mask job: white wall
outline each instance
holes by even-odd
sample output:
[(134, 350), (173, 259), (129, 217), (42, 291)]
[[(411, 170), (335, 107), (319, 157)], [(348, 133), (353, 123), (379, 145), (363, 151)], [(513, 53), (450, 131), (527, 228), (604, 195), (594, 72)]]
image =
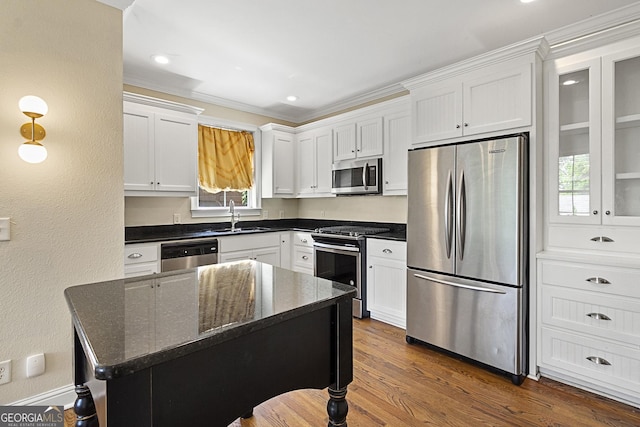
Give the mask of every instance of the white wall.
[[(2, 0), (0, 18), (0, 217), (12, 217), (11, 241), (0, 241), (0, 360), (13, 359), (12, 383), (0, 385), (0, 405), (42, 393), (72, 383), (72, 341), (70, 316), (62, 292), (71, 285), (122, 277), (124, 209), (123, 194), (122, 112), (122, 12), (92, 0)], [(49, 153), (48, 160), (38, 165), (26, 164), (16, 154), (22, 139), (18, 128), (29, 119), (18, 110), (18, 100), (27, 93), (39, 96), (48, 103), (49, 113), (38, 121), (48, 131), (44, 143)], [(40, 351), (46, 354), (46, 373), (28, 380), (25, 374), (25, 358)]]

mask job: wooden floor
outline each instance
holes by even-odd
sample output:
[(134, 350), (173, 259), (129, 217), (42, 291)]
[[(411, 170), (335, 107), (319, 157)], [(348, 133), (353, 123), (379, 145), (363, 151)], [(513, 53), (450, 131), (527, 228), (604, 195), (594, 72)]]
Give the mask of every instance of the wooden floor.
[[(348, 423), (349, 427), (400, 426), (614, 426), (640, 426), (640, 409), (626, 405), (543, 378), (538, 382), (528, 379), (519, 387), (513, 385), (508, 377), (499, 375), (431, 350), (421, 345), (407, 345), (403, 330), (370, 319), (360, 320), (354, 319), (354, 381), (349, 386), (347, 397), (349, 405)], [(234, 421), (232, 427), (314, 427), (327, 425), (326, 406), (328, 396), (326, 390), (298, 390), (274, 398), (256, 407), (252, 419)]]

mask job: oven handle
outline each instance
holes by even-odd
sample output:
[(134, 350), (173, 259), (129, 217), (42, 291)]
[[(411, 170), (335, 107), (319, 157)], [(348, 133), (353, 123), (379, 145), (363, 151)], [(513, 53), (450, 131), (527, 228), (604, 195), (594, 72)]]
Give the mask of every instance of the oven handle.
[(359, 253), (360, 249), (357, 247), (334, 245), (324, 243), (314, 242), (313, 245), (314, 247), (332, 250), (335, 251), (346, 251), (350, 252)]

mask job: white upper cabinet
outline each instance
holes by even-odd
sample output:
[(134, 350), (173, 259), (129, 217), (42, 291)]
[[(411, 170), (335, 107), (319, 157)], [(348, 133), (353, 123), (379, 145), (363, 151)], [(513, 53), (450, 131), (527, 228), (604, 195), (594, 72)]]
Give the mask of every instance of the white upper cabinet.
[(602, 109), (603, 119), (602, 128), (603, 140), (607, 142), (602, 147), (603, 205), (604, 215), (603, 220), (604, 224), (627, 225), (640, 225), (640, 57), (640, 49), (636, 43), (635, 47), (616, 53), (604, 56), (602, 60), (603, 86), (602, 90), (603, 104)]
[(456, 78), (427, 85), (411, 91), (414, 124), (413, 133), (413, 143), (424, 143), (458, 137), (527, 126), (531, 125), (531, 107), (532, 103), (531, 92), (531, 64), (526, 63), (513, 66), (494, 66)]
[(192, 107), (133, 94), (125, 94), (123, 107), (124, 177), (125, 195), (144, 196), (150, 195), (181, 196), (195, 195), (197, 188), (197, 115), (203, 110)]
[(280, 198), (295, 197), (295, 171), (294, 167), (295, 151), (295, 136), (292, 128), (271, 124), (260, 127), (262, 134), (262, 197), (269, 198)]
[(339, 125), (334, 128), (334, 136), (333, 159), (334, 162), (366, 157), (381, 156), (383, 153), (383, 121), (382, 117), (376, 117)]
[(410, 107), (408, 102), (403, 102), (400, 110), (384, 115), (384, 146), (383, 171), (383, 195), (407, 195), (407, 153), (411, 143), (411, 114)]
[(320, 128), (303, 132), (297, 135), (297, 197), (331, 197), (332, 161), (332, 128), (327, 126)]
[(618, 51), (602, 56), (583, 54), (554, 60), (547, 64), (547, 94), (548, 210), (550, 223), (618, 225), (640, 225), (640, 146), (637, 142), (640, 138), (640, 48), (620, 49), (634, 44), (627, 43), (617, 44)]
[(536, 38), (470, 59), (403, 82), (404, 86), (410, 90), (412, 117), (412, 144), (420, 144), (531, 126), (534, 85), (533, 80), (533, 70), (537, 60), (536, 55), (542, 56), (542, 51), (547, 47), (543, 38)]

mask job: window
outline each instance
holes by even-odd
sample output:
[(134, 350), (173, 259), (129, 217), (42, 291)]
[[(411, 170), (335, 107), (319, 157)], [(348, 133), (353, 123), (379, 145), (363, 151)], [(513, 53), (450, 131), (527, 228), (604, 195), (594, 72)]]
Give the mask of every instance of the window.
[(258, 128), (254, 126), (238, 123), (222, 121), (204, 117), (200, 117), (200, 125), (208, 127), (222, 129), (233, 132), (250, 132), (253, 136), (254, 149), (253, 154), (253, 185), (251, 188), (239, 191), (229, 189), (212, 192), (205, 189), (201, 182), (199, 182), (198, 195), (191, 198), (191, 208), (193, 217), (221, 217), (229, 215), (229, 203), (232, 199), (237, 211), (243, 216), (261, 216), (260, 177), (260, 155), (261, 143), (260, 132)]
[(559, 158), (559, 215), (585, 216), (589, 215), (589, 154), (564, 155)]

